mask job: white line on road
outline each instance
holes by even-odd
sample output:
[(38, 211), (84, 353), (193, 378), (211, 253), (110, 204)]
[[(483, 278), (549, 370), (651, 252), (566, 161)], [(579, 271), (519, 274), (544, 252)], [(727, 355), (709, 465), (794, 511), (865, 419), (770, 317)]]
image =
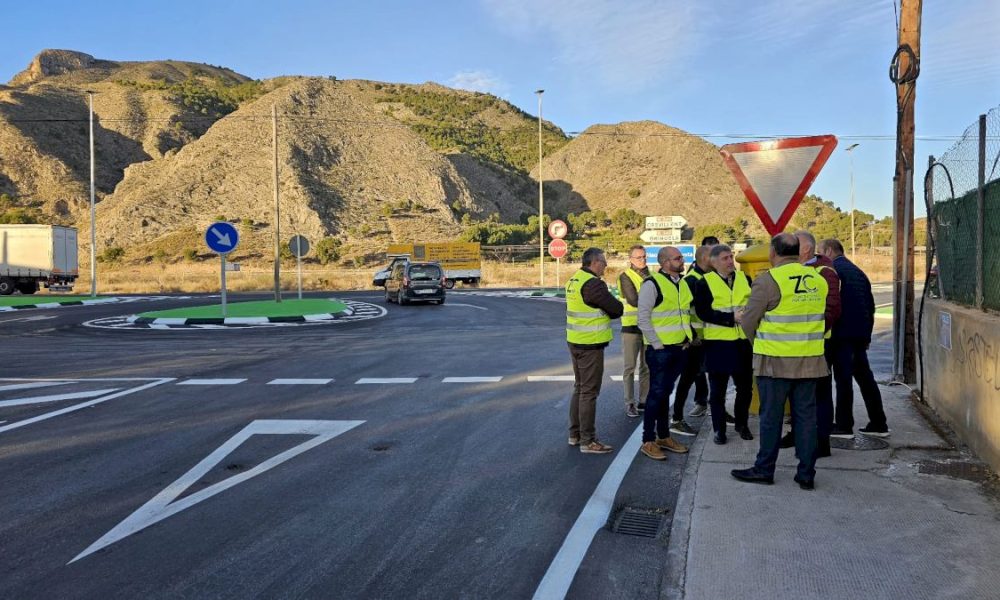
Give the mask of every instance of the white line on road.
[(614, 375), (610, 376), (611, 380), (616, 381), (623, 381), (623, 379), (624, 379), (622, 375)]
[(547, 376), (528, 376), (526, 381), (533, 382), (557, 382), (574, 381), (574, 375), (549, 375)]
[(178, 385), (236, 385), (245, 382), (247, 378), (220, 378), (216, 379), (190, 379), (176, 383)]
[(483, 377), (447, 377), (442, 380), (443, 383), (477, 383), (498, 382), (502, 380), (502, 376), (487, 376)]
[(36, 316), (7, 319), (0, 322), (1, 323), (9, 323), (21, 321), (28, 322), (38, 321), (52, 319), (57, 318), (54, 316), (45, 316), (40, 315)]
[(490, 310), (488, 308), (469, 304), (459, 303), (450, 303), (446, 306), (450, 306), (452, 307), (456, 306), (467, 307), (486, 311)]
[(267, 383), (267, 385), (324, 385), (334, 381), (332, 378), (330, 379), (275, 379)]
[(112, 393), (117, 391), (121, 388), (111, 388), (105, 389), (44, 396), (30, 397), (0, 401), (0, 408), (33, 404), (90, 398)]
[(561, 599), (565, 597), (597, 531), (605, 526), (618, 489), (641, 444), (642, 425), (639, 425), (618, 453), (576, 521), (535, 592), (533, 600), (546, 600)]
[(417, 377), (407, 378), (362, 378), (356, 381), (355, 384), (409, 384), (417, 381)]
[(47, 381), (43, 382), (38, 382), (15, 384), (6, 385), (0, 386), (0, 392), (17, 390), (22, 389), (31, 389), (63, 385), (70, 383), (70, 381)]

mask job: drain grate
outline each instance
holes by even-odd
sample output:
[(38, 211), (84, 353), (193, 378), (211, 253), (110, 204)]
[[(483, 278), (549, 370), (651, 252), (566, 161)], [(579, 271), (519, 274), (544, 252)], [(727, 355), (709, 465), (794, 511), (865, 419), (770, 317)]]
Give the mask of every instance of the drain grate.
[(926, 460), (916, 463), (919, 472), (925, 474), (942, 475), (954, 478), (966, 480), (979, 483), (987, 481), (990, 477), (990, 470), (983, 465), (979, 465), (964, 461), (945, 461)]
[(878, 438), (860, 435), (856, 435), (854, 438), (848, 439), (830, 437), (830, 443), (832, 448), (847, 450), (867, 451), (887, 449), (890, 445), (887, 441)]
[(614, 524), (613, 531), (619, 534), (651, 538), (655, 538), (659, 531), (663, 518), (663, 513), (645, 509), (626, 507), (620, 513)]

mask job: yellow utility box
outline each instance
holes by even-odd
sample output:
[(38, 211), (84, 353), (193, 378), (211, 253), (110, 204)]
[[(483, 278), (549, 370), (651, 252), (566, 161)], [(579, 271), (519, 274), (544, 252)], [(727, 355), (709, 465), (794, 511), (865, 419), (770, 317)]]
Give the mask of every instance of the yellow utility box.
[[(753, 279), (770, 268), (769, 251), (769, 244), (758, 244), (748, 248), (737, 256), (736, 260), (740, 265), (741, 270)], [(753, 394), (750, 408), (750, 412), (754, 414), (759, 414), (759, 409), (760, 405), (759, 394), (755, 380), (753, 386)], [(790, 408), (786, 403), (786, 414), (790, 413)]]

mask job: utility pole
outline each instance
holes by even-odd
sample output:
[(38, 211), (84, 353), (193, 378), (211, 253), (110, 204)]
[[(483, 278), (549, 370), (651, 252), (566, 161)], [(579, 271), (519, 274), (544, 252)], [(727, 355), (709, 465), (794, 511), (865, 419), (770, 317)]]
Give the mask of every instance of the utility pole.
[(850, 174), (851, 196), (851, 260), (855, 262), (855, 191), (854, 180), (853, 157), (853, 150), (859, 146), (859, 143), (855, 143), (845, 149), (845, 151), (850, 155)]
[(274, 294), (276, 303), (281, 303), (280, 278), (280, 215), (279, 200), (278, 177), (278, 151), (277, 128), (277, 120), (276, 105), (272, 103), (272, 139), (273, 161), (273, 188), (274, 210), (275, 221), (274, 228), (275, 235), (274, 240)]
[(907, 383), (916, 382), (915, 348), (915, 330), (913, 316), (914, 292), (913, 209), (913, 190), (916, 80), (919, 74), (922, 0), (901, 0), (898, 45), (890, 70), (890, 77), (896, 87), (897, 107), (897, 146), (894, 182), (894, 348), (894, 378)]
[(535, 92), (538, 97), (538, 148), (539, 164), (538, 168), (539, 198), (539, 243), (540, 283), (540, 287), (544, 289), (544, 252), (545, 248), (544, 235), (544, 211), (543, 188), (542, 163), (543, 154), (542, 143), (542, 97), (544, 90), (540, 89)]
[(89, 97), (89, 142), (90, 164), (90, 243), (91, 297), (96, 299), (97, 291), (96, 266), (96, 212), (95, 207), (96, 203), (95, 198), (95, 155), (94, 132), (93, 105), (94, 92), (88, 90), (87, 93)]

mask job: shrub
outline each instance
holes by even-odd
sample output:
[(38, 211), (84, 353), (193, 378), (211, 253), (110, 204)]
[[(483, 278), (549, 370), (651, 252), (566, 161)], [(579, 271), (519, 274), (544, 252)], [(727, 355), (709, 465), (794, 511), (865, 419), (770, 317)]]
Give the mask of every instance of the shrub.
[(193, 262), (198, 259), (198, 254), (196, 249), (191, 248), (187, 248), (183, 250), (182, 255), (185, 260)]
[(115, 246), (106, 248), (102, 253), (98, 259), (102, 262), (115, 263), (121, 260), (125, 254), (124, 248)]
[(341, 254), (340, 248), (342, 243), (339, 239), (332, 237), (327, 237), (320, 240), (316, 245), (315, 249), (316, 255), (320, 263), (325, 265), (331, 262), (339, 261)]
[(637, 188), (633, 188), (628, 190), (627, 194), (629, 198), (635, 199), (641, 195), (641, 191)]

